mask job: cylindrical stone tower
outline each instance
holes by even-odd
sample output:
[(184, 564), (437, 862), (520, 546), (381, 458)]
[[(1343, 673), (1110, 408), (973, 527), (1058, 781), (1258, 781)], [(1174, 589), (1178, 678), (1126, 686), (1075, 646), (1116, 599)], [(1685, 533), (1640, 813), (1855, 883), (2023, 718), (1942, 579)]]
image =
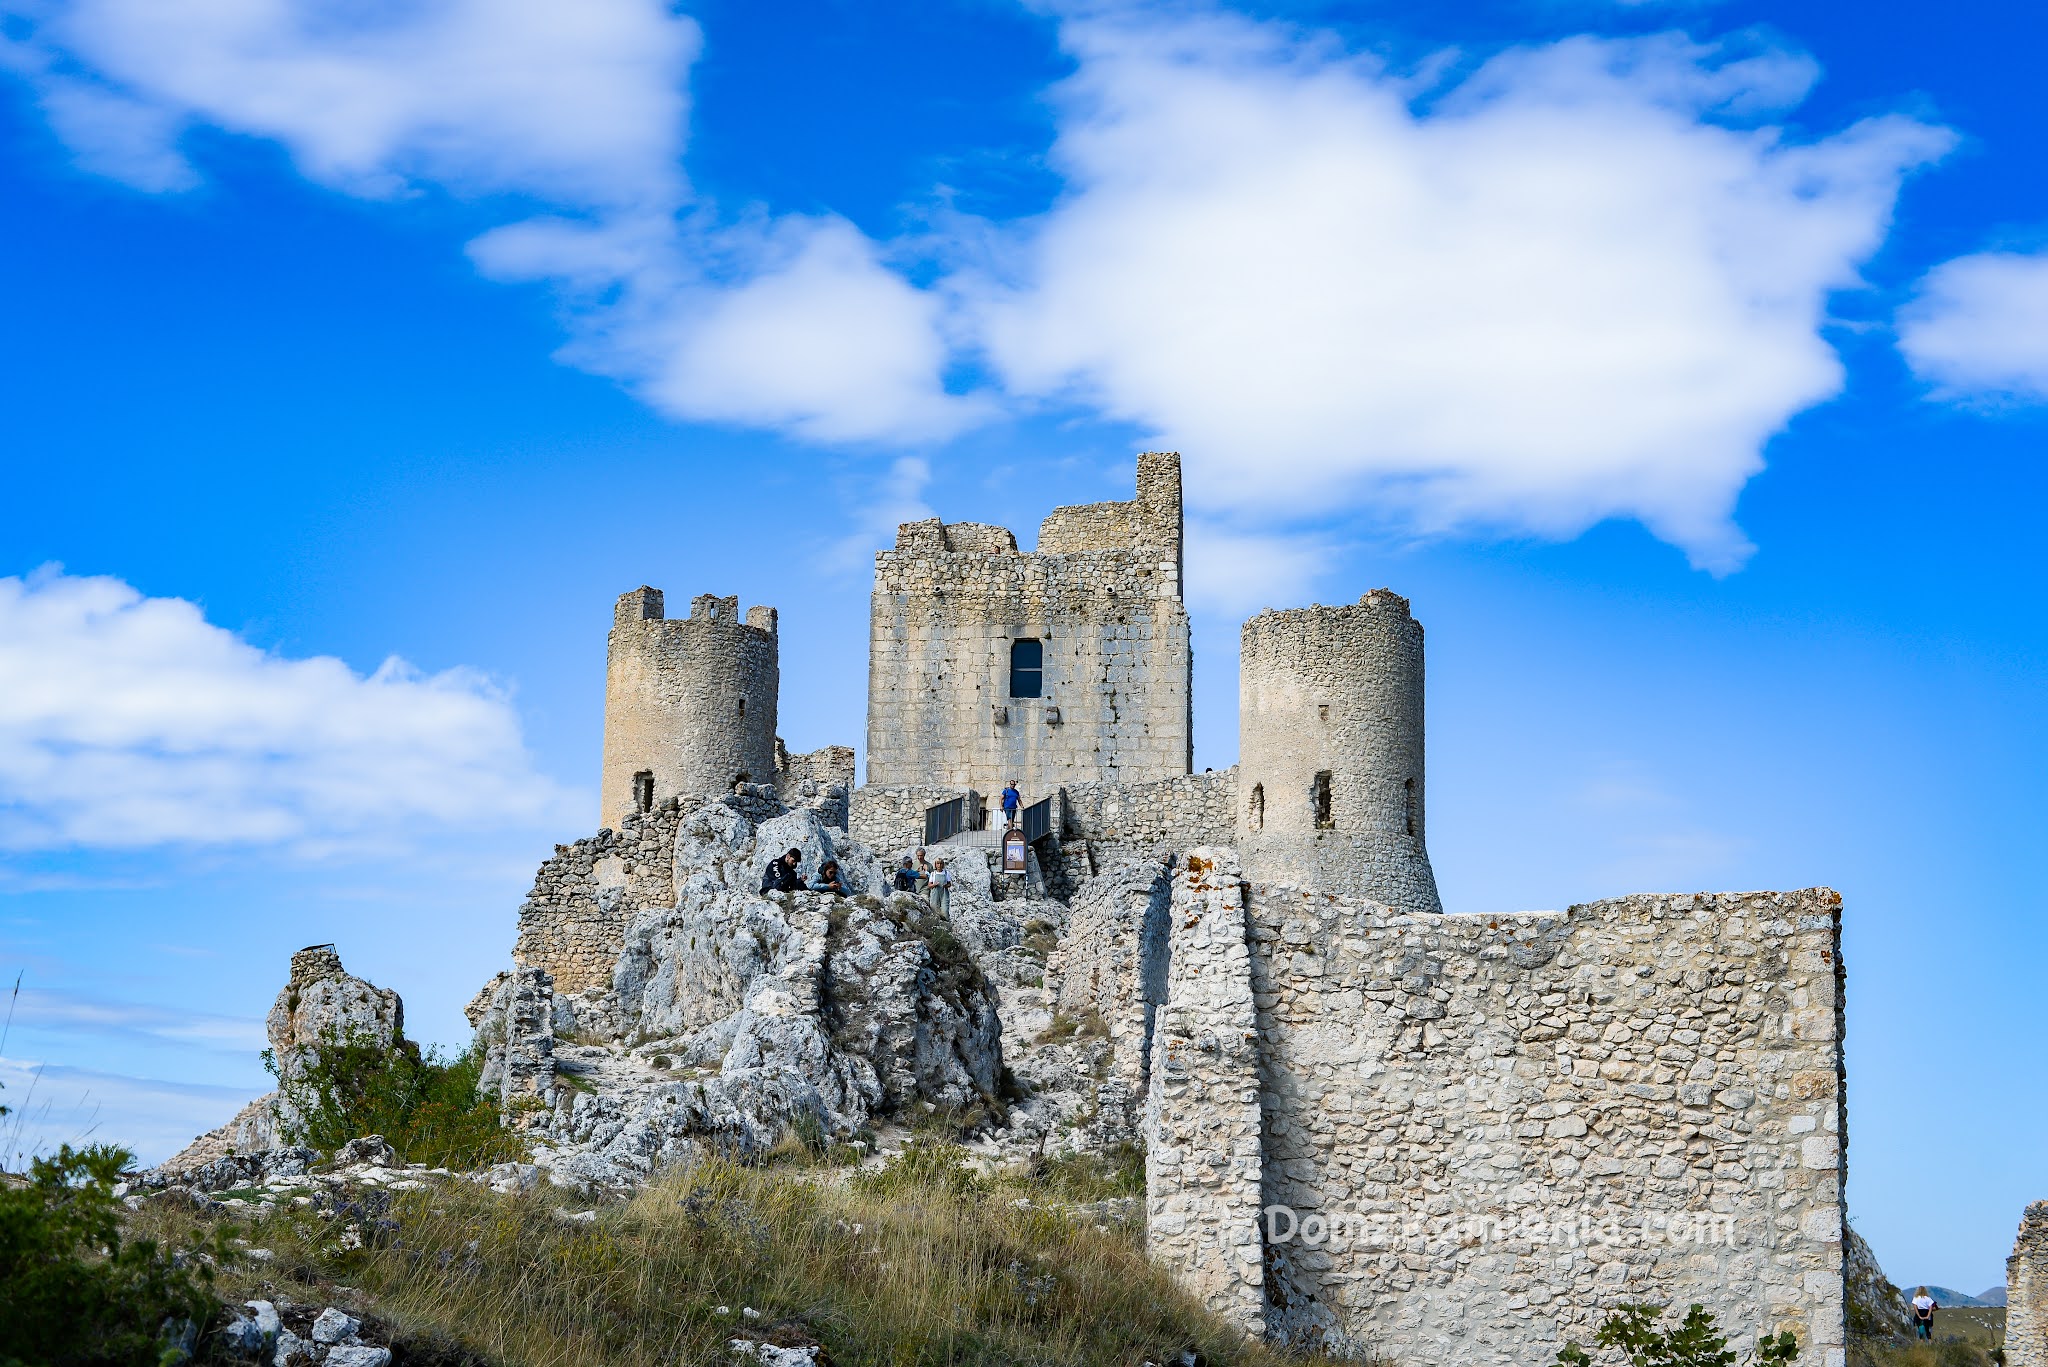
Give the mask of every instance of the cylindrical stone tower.
[(1410, 614), (1408, 601), (1385, 589), (1368, 592), (1357, 605), (1263, 612), (1245, 624), (1242, 635), (1238, 838), (1246, 876), (1254, 881), (1366, 896), (1404, 914), (1442, 911), (1424, 840), (1424, 631)]
[(723, 794), (740, 777), (754, 783), (775, 784), (779, 667), (776, 610), (756, 605), (741, 621), (737, 597), (696, 596), (688, 619), (665, 620), (663, 592), (644, 586), (619, 598), (609, 639), (600, 822), (608, 826), (681, 793)]

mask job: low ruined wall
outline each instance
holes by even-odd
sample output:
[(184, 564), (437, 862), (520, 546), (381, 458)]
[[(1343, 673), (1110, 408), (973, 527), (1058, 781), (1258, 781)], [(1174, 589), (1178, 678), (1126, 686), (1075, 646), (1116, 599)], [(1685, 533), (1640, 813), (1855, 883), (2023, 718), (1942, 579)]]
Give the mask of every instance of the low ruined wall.
[[(671, 872), (675, 834), (685, 809), (685, 800), (670, 799), (647, 812), (627, 815), (617, 828), (606, 828), (594, 836), (556, 847), (555, 855), (540, 866), (531, 891), (519, 910), (519, 931), (513, 952), (514, 964), (542, 969), (552, 976), (556, 991), (572, 996), (588, 988), (608, 986), (622, 944), (625, 926), (633, 910), (672, 903)], [(689, 798), (689, 811), (703, 805), (705, 798)]]
[(2033, 1203), (2026, 1208), (2007, 1267), (2006, 1367), (2048, 1367), (2048, 1201)]
[(1066, 785), (1061, 840), (1092, 845), (1095, 869), (1102, 870), (1124, 860), (1184, 850), (1200, 845), (1230, 846), (1235, 838), (1237, 770), (1233, 768), (1134, 784), (1091, 783)]
[(883, 786), (870, 785), (853, 790), (849, 809), (848, 828), (851, 838), (867, 845), (886, 858), (898, 855), (922, 842), (926, 810), (962, 795), (962, 790), (928, 785)]
[[(1566, 1338), (1588, 1342), (1607, 1308), (1631, 1300), (1706, 1304), (1738, 1344), (1760, 1332), (1791, 1328), (1816, 1367), (1843, 1363), (1841, 1006), (1838, 896), (1829, 891), (1622, 898), (1547, 914), (1399, 917), (1368, 901), (1259, 886), (1242, 889), (1256, 1005), (1268, 1332), (1287, 1342), (1382, 1354), (1404, 1366), (1548, 1362)], [(1181, 921), (1216, 895), (1185, 889), (1176, 881), (1173, 954), (1182, 953)], [(1241, 1123), (1227, 1107), (1213, 1121), (1226, 1130)]]

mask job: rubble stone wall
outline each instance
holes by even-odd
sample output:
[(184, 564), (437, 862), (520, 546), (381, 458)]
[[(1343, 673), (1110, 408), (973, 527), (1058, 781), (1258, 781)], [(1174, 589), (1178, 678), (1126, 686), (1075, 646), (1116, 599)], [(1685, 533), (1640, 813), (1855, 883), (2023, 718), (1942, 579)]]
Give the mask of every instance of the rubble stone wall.
[[(1181, 500), (1178, 456), (1154, 453), (1139, 457), (1138, 496), (1134, 503), (1056, 510), (1041, 530), (1041, 550), (1022, 554), (1004, 529), (931, 520), (903, 525), (894, 548), (878, 552), (872, 606), (867, 751), (868, 783), (888, 787), (927, 784), (994, 794), (1014, 778), (1033, 799), (1063, 785), (1108, 780), (1138, 782), (1187, 773), (1191, 760), (1189, 627), (1181, 596)], [(1038, 697), (1011, 697), (1011, 647), (1024, 638), (1043, 643), (1043, 686)]]
[(2033, 1203), (2026, 1208), (2007, 1267), (2006, 1367), (2048, 1367), (2048, 1201)]
[(922, 843), (925, 815), (928, 809), (962, 795), (961, 790), (928, 785), (881, 786), (871, 784), (854, 790), (850, 804), (848, 827), (850, 837), (887, 856), (896, 856)]
[(1229, 845), (1233, 842), (1237, 791), (1237, 769), (1176, 776), (1147, 783), (1107, 783), (1077, 784), (1066, 786), (1061, 836), (1062, 843), (1085, 842), (1092, 847), (1091, 874), (1128, 859), (1144, 858), (1205, 845)]

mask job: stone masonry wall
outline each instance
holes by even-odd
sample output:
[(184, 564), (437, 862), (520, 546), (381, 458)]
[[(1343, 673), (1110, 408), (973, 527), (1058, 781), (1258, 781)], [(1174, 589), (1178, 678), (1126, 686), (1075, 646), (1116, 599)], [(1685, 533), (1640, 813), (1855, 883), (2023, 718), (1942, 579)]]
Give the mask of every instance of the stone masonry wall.
[(1264, 1202), (1287, 1212), (1268, 1216), (1272, 1333), (1283, 1340), (1382, 1353), (1402, 1364), (1524, 1364), (1547, 1361), (1568, 1337), (1588, 1344), (1604, 1309), (1627, 1300), (1706, 1304), (1737, 1342), (1789, 1327), (1815, 1367), (1843, 1364), (1843, 1132), (1839, 898), (1833, 891), (1629, 897), (1548, 914), (1399, 917), (1370, 902), (1260, 886), (1249, 891), (1262, 1089)]
[(1067, 785), (1060, 839), (1064, 845), (1083, 841), (1091, 846), (1091, 874), (1128, 859), (1143, 858), (1209, 844), (1229, 845), (1233, 840), (1237, 792), (1237, 769), (1176, 776), (1147, 783), (1100, 783)]
[(1175, 877), (1170, 912), (1166, 1001), (1156, 1013), (1147, 1114), (1147, 1247), (1207, 1307), (1256, 1336), (1265, 1324), (1264, 1269), (1259, 1220), (1262, 1174), (1258, 1020), (1252, 991), (1244, 890), (1233, 851), (1203, 846), (1189, 853)]
[[(680, 800), (671, 798), (646, 813), (629, 813), (618, 825), (568, 845), (556, 845), (554, 856), (540, 865), (531, 891), (519, 910), (519, 930), (512, 957), (516, 965), (544, 970), (552, 976), (555, 990), (566, 995), (607, 986), (622, 946), (625, 926), (633, 910), (672, 903), (671, 875), (674, 839), (685, 809)], [(688, 808), (694, 811), (705, 799), (697, 797)]]
[(1115, 1106), (1125, 1113), (1113, 1118), (1119, 1133), (1142, 1133), (1137, 1112), (1148, 1091), (1153, 1029), (1157, 1008), (1166, 998), (1172, 877), (1165, 860), (1133, 860), (1105, 872), (1085, 885), (1073, 900), (1060, 944), (1047, 956), (1045, 980), (1056, 1012), (1080, 1022), (1091, 1013), (1100, 1018), (1113, 1045), (1108, 1077), (1097, 1091), (1098, 1112)]
[(926, 810), (962, 795), (960, 790), (927, 785), (884, 786), (871, 784), (854, 790), (851, 799), (848, 826), (850, 837), (885, 855), (896, 856), (922, 842)]
[[(1181, 600), (1181, 506), (1178, 456), (1152, 453), (1139, 458), (1138, 497), (1133, 503), (1056, 510), (1041, 530), (1041, 550), (1025, 555), (1004, 529), (931, 520), (902, 526), (895, 548), (878, 552), (872, 607), (867, 751), (869, 784), (888, 787), (924, 784), (994, 793), (1014, 777), (1032, 799), (1060, 786), (1105, 780), (1144, 781), (1186, 773), (1190, 763), (1190, 652), (1187, 614)], [(1010, 697), (1011, 648), (1021, 638), (1043, 642), (1043, 689), (1039, 698)]]
[(2007, 1267), (2006, 1367), (2048, 1367), (2048, 1202), (2035, 1202), (2026, 1208)]

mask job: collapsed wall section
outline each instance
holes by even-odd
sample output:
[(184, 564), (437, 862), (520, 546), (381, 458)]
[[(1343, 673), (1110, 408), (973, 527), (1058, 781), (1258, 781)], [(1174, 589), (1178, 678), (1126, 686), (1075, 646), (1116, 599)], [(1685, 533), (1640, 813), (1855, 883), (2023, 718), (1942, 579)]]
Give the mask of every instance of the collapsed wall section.
[(2035, 1202), (2025, 1209), (2012, 1253), (2007, 1262), (2006, 1367), (2048, 1367), (2048, 1202)]
[(1056, 509), (1042, 528), (1040, 549), (1027, 555), (1004, 528), (929, 520), (900, 527), (896, 547), (878, 553), (872, 606), (867, 754), (869, 784), (886, 787), (928, 785), (993, 794), (1015, 778), (1029, 803), (1064, 785), (1105, 780), (1144, 781), (1187, 773), (1191, 760), (1189, 628), (1181, 596), (1181, 517), (1179, 457), (1156, 453), (1139, 457), (1138, 498), (1130, 503)]
[(1244, 889), (1234, 851), (1206, 846), (1188, 853), (1175, 877), (1170, 909), (1165, 1003), (1157, 1008), (1150, 1062), (1146, 1161), (1147, 1247), (1207, 1307), (1255, 1336), (1265, 1329), (1264, 1260), (1259, 1226), (1262, 1168), (1258, 1017), (1253, 996)]

